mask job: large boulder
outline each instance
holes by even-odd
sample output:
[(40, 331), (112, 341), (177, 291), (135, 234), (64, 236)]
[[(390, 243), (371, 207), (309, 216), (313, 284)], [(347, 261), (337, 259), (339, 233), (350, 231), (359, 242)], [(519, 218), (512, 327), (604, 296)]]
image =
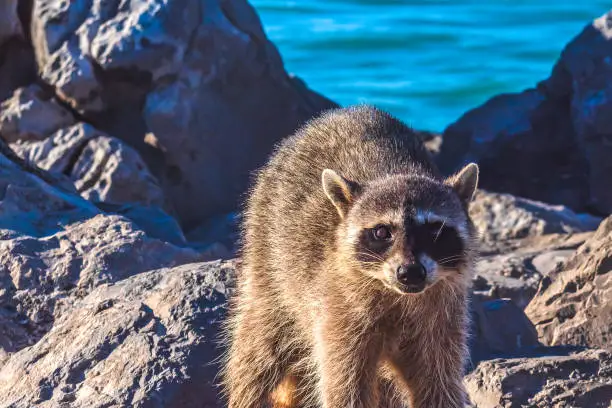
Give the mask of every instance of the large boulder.
[(493, 360), (480, 363), (476, 370), (467, 376), (464, 381), (474, 408), (484, 408), (557, 407), (574, 407), (609, 408), (612, 394), (612, 352), (604, 350), (587, 350), (567, 354)]
[(147, 207), (159, 207), (171, 212), (172, 208), (166, 199), (157, 179), (153, 176), (137, 151), (119, 139), (110, 136), (86, 123), (78, 122), (69, 110), (58, 103), (48, 92), (44, 91), (36, 84), (15, 91), (12, 97), (0, 104), (0, 136), (9, 144), (13, 151), (27, 162), (50, 172), (67, 175), (82, 196), (90, 201), (114, 204), (136, 204)]
[(536, 89), (530, 89), (518, 94), (508, 94), (496, 96), (481, 106), (468, 112), (445, 130), (438, 161), (443, 171), (450, 172), (468, 161), (477, 161), (481, 167), (481, 187), (556, 204), (562, 204), (578, 211), (590, 210), (606, 215), (612, 212), (612, 190), (609, 183), (612, 167), (609, 158), (612, 154), (612, 111), (612, 65), (608, 62), (612, 51), (612, 12), (596, 20), (566, 46), (549, 79), (539, 84)]
[(612, 217), (608, 217), (600, 226), (594, 235), (586, 242), (565, 262), (543, 279), (537, 293), (526, 309), (527, 314), (536, 327), (542, 341), (548, 345), (570, 344), (594, 347), (609, 347), (612, 343)]
[(74, 297), (82, 296), (103, 283), (119, 281), (135, 274), (161, 267), (170, 267), (204, 259), (198, 252), (187, 248), (179, 248), (161, 240), (149, 237), (133, 223), (121, 216), (100, 214), (91, 218), (74, 223), (52, 235), (42, 237), (20, 236), (0, 242), (0, 277), (4, 277), (0, 283), (0, 291), (3, 295), (0, 301), (0, 307), (11, 309), (13, 319), (28, 328), (29, 336), (22, 340), (32, 343), (48, 330), (55, 320), (71, 307)]
[(171, 269), (162, 269), (138, 275), (114, 284), (99, 287), (75, 305), (71, 311), (56, 321), (52, 329), (35, 345), (10, 356), (0, 368), (0, 406), (13, 408), (46, 407), (159, 407), (212, 408), (221, 407), (216, 382), (220, 354), (219, 341), (219, 325), (223, 318), (226, 295), (231, 288), (234, 266), (230, 263), (213, 262), (187, 265)]
[(162, 2), (123, 1), (120, 6), (114, 2), (35, 0), (31, 28), (36, 56), (43, 79), (54, 88), (57, 96), (98, 128), (123, 139), (140, 152), (176, 208), (181, 224), (191, 228), (212, 215), (232, 212), (248, 184), (250, 171), (262, 164), (277, 141), (293, 132), (297, 126), (322, 110), (335, 106), (332, 102), (307, 89), (301, 81), (288, 75), (277, 50), (266, 38), (257, 14), (245, 0), (178, 0)]
[(5, 353), (17, 350), (35, 342), (70, 305), (73, 300), (89, 292), (102, 283), (111, 282), (155, 268), (178, 265), (204, 259), (202, 254), (194, 250), (175, 246), (167, 242), (159, 231), (155, 231), (156, 238), (147, 235), (147, 224), (142, 228), (126, 218), (118, 215), (108, 215), (70, 189), (70, 185), (50, 178), (50, 182), (41, 178), (46, 172), (36, 168), (30, 169), (21, 162), (10, 160), (4, 155), (0, 155), (0, 311), (0, 345)]

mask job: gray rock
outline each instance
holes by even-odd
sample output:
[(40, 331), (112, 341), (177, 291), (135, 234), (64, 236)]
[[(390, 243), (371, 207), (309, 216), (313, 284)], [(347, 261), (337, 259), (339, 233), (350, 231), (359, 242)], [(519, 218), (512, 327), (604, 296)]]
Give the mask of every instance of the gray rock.
[(490, 244), (504, 240), (538, 236), (555, 233), (575, 233), (595, 230), (602, 219), (586, 214), (577, 214), (564, 206), (548, 204), (506, 194), (493, 193), (479, 190), (470, 205), (469, 213), (480, 235), (482, 242)]
[(11, 98), (0, 103), (0, 133), (5, 141), (10, 144), (44, 140), (53, 133), (63, 128), (74, 124), (75, 120), (69, 111), (52, 100), (52, 96), (43, 91), (38, 85), (32, 85), (27, 87), (16, 90)]
[(543, 342), (550, 345), (570, 344), (594, 347), (610, 347), (612, 339), (612, 217), (608, 217), (601, 225), (593, 236), (581, 246), (572, 256), (543, 279), (537, 293), (526, 309), (526, 313), (535, 325)]
[(71, 312), (56, 321), (52, 330), (33, 346), (11, 356), (0, 369), (0, 406), (13, 408), (46, 407), (184, 407), (213, 408), (220, 407), (215, 380), (218, 370), (219, 346), (219, 324), (223, 318), (225, 298), (231, 287), (232, 263), (213, 262), (187, 265), (171, 269), (162, 269), (138, 275), (114, 284), (99, 287), (75, 305)]
[(115, 204), (139, 204), (145, 206), (155, 206), (168, 209), (163, 192), (156, 178), (152, 175), (140, 156), (136, 151), (120, 140), (109, 136), (88, 124), (80, 123), (61, 129), (39, 141), (20, 140), (11, 146), (19, 156), (24, 158), (27, 162), (54, 173), (66, 174), (73, 182), (79, 193), (85, 198), (91, 201)]
[(191, 246), (206, 248), (218, 244), (224, 246), (231, 254), (235, 254), (238, 249), (237, 244), (240, 238), (240, 215), (236, 213), (230, 213), (213, 217), (194, 228), (186, 232), (186, 236)]
[[(145, 232), (149, 237), (154, 238), (180, 246), (187, 246), (187, 241), (176, 219), (166, 213), (158, 207), (147, 207), (129, 204), (125, 205), (118, 205), (102, 202), (95, 202), (96, 206), (104, 211), (105, 213), (109, 213), (121, 215), (129, 219)], [(206, 259), (216, 259), (214, 258), (206, 257)], [(188, 245), (194, 249), (194, 245)]]
[(612, 353), (604, 350), (587, 350), (567, 355), (524, 358), (503, 359), (481, 362), (475, 371), (468, 375), (464, 381), (472, 402), (476, 408), (493, 408), (548, 407), (570, 408), (574, 407), (609, 408), (612, 394)]
[(612, 13), (608, 13), (588, 26), (566, 46), (549, 79), (539, 84), (537, 89), (530, 89), (518, 94), (508, 94), (496, 96), (481, 106), (468, 112), (445, 130), (441, 150), (437, 158), (443, 171), (450, 172), (468, 161), (477, 161), (481, 167), (481, 184), (483, 188), (556, 204), (563, 204), (579, 212), (593, 210), (603, 214), (612, 213), (612, 190), (609, 186), (609, 178), (612, 173), (610, 138), (612, 131), (611, 111), (612, 83), (612, 65), (609, 60), (612, 53), (611, 21)]
[(28, 327), (29, 337), (23, 341), (34, 342), (49, 329), (54, 320), (63, 314), (71, 305), (75, 296), (80, 297), (104, 283), (118, 281), (142, 272), (161, 267), (169, 267), (202, 260), (203, 256), (194, 250), (176, 247), (168, 243), (146, 236), (143, 231), (126, 219), (118, 216), (100, 214), (95, 217), (71, 224), (53, 235), (37, 238), (26, 236), (20, 236), (0, 242), (0, 277), (5, 277), (0, 282), (0, 291), (3, 295), (0, 307), (8, 307), (15, 311), (14, 319)]
[(126, 218), (101, 214), (98, 208), (73, 192), (59, 188), (40, 179), (36, 173), (29, 172), (4, 156), (0, 155), (0, 258), (0, 316), (4, 351), (19, 349), (37, 340), (72, 301), (75, 296), (81, 296), (102, 283), (115, 281), (143, 271), (202, 260), (203, 256), (194, 250), (176, 247), (166, 242), (150, 237)]
[(550, 272), (567, 258), (593, 234), (588, 232), (576, 234), (551, 234), (540, 236), (536, 235), (519, 240), (513, 240), (496, 242), (494, 246), (483, 246), (483, 252), (476, 262), (473, 283), (474, 294), (481, 299), (485, 300), (489, 299), (510, 298), (518, 307), (525, 308), (535, 294), (543, 277), (547, 276)]
[(612, 188), (610, 188), (610, 179), (612, 172), (612, 114), (612, 10), (589, 25), (565, 47), (550, 79), (544, 85), (555, 93), (555, 97), (571, 98), (570, 107), (571, 118), (577, 142), (588, 164), (588, 184), (591, 192), (589, 206), (605, 214), (612, 214)]
[(55, 88), (57, 95), (101, 129), (128, 142), (141, 153), (171, 199), (183, 226), (194, 226), (213, 215), (233, 211), (249, 180), (249, 172), (263, 163), (275, 142), (293, 132), (297, 126), (322, 110), (336, 105), (307, 89), (303, 82), (286, 74), (278, 50), (267, 40), (255, 10), (244, 0), (179, 0), (161, 3), (136, 1), (110, 2), (35, 0), (32, 27), (34, 46), (44, 80)]

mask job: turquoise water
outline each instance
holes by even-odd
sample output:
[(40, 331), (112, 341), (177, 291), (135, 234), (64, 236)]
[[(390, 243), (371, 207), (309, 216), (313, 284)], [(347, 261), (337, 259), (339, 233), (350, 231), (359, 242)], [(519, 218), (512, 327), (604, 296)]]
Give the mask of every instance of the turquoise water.
[(565, 44), (593, 19), (605, 13), (612, 5), (612, 1), (590, 0), (571, 1), (539, 0), (488, 1), (346, 0), (250, 0), (260, 14), (268, 36), (279, 48), (288, 70), (298, 75), (312, 87), (343, 105), (366, 102), (381, 106), (419, 129), (441, 131), (465, 111), (482, 103), (495, 94), (520, 91), (547, 77)]

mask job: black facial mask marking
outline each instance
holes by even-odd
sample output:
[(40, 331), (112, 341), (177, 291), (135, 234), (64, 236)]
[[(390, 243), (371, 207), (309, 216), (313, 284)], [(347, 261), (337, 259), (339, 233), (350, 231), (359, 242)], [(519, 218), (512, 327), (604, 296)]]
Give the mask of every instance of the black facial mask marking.
[(408, 231), (414, 238), (414, 251), (417, 253), (425, 253), (442, 266), (447, 267), (457, 267), (464, 259), (463, 252), (465, 248), (457, 230), (453, 227), (445, 225), (441, 222), (432, 222), (424, 224), (411, 226)]

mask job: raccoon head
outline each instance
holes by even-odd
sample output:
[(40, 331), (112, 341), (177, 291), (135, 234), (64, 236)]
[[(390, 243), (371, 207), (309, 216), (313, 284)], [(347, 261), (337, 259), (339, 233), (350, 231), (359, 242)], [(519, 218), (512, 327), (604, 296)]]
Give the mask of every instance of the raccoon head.
[(391, 175), (360, 186), (330, 169), (324, 170), (322, 174), (323, 191), (336, 209), (342, 220), (338, 227), (339, 247), (345, 255), (345, 261), (351, 264), (351, 269), (377, 280), (390, 289), (403, 294), (421, 292), (441, 279), (465, 282), (469, 280), (467, 273), (474, 245), (474, 229), (467, 213), (467, 207), (477, 187), (478, 179), (478, 165), (471, 163), (455, 175), (442, 181), (427, 176), (411, 175)]

